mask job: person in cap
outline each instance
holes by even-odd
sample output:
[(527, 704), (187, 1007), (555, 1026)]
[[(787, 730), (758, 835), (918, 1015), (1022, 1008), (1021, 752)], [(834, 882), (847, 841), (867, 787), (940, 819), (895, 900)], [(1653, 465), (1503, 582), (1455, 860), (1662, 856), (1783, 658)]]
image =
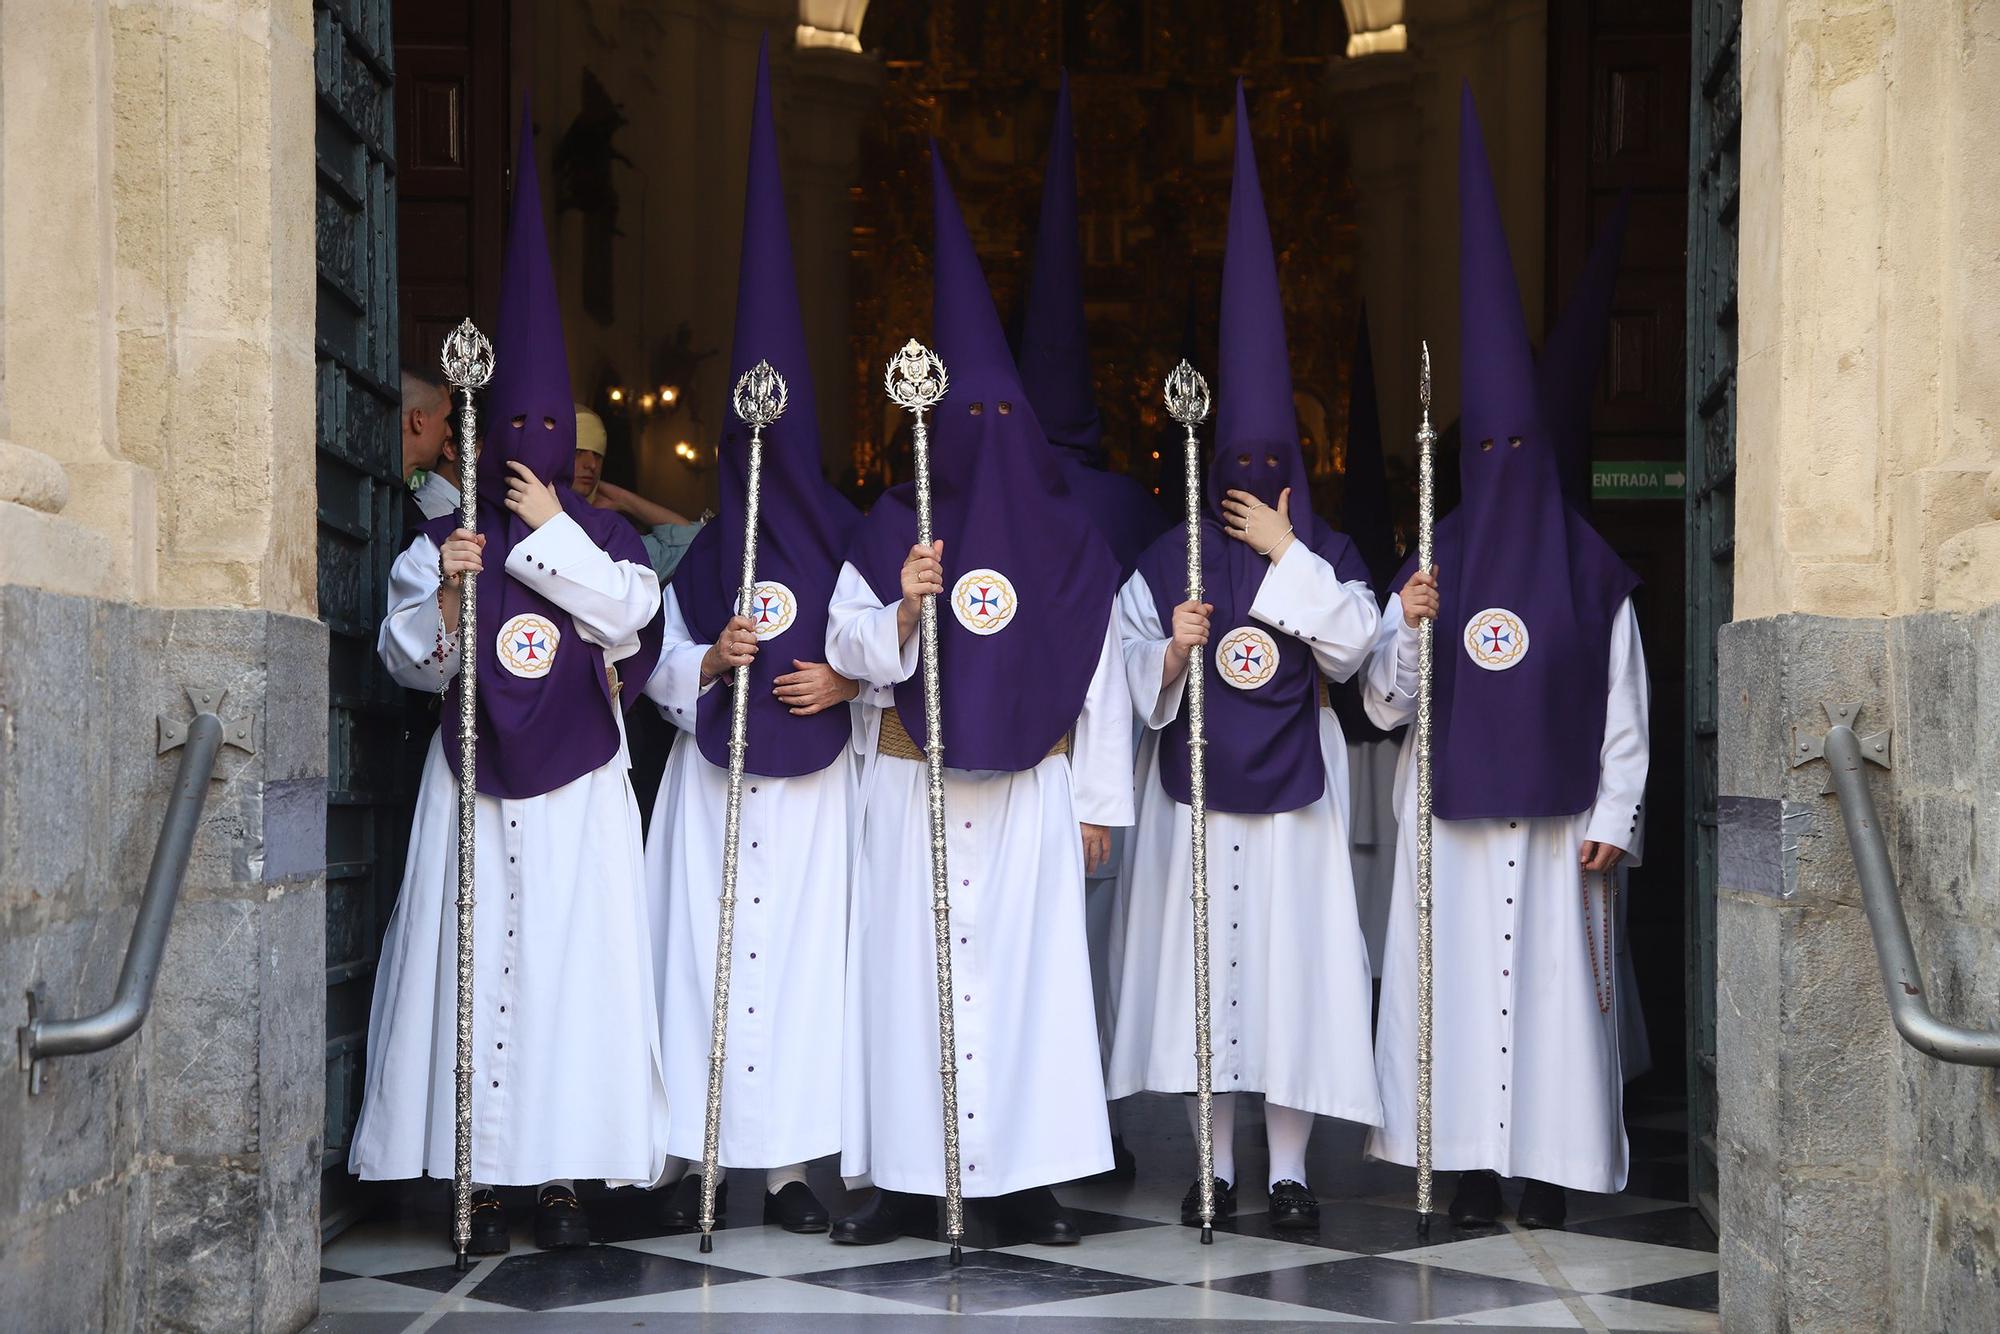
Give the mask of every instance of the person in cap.
[[(1566, 501), (1470, 90), (1461, 114), (1462, 502), (1437, 528), (1434, 573), (1406, 569), (1369, 658), (1367, 708), (1382, 726), (1404, 723), (1416, 712), (1417, 622), (1438, 621), (1434, 675), (1434, 933), (1433, 1164), (1462, 1174), (1449, 1212), (1459, 1225), (1489, 1224), (1504, 1211), (1499, 1177), (1528, 1178), (1515, 1215), (1526, 1226), (1560, 1226), (1566, 1214), (1565, 1187), (1606, 1193), (1624, 1188), (1627, 1170), (1611, 940), (1609, 872), (1639, 856), (1648, 754), (1648, 685), (1631, 597), (1638, 580)], [(1415, 766), (1406, 759), (1399, 780), (1399, 852), (1376, 1048), (1386, 1116), (1368, 1151), (1401, 1164), (1415, 1161)]]
[[(1204, 517), (1202, 602), (1186, 599), (1185, 535), (1167, 533), (1146, 550), (1120, 596), (1118, 616), (1128, 683), (1139, 713), (1158, 740), (1147, 749), (1129, 867), (1122, 977), (1109, 1092), (1195, 1090), (1189, 720), (1184, 693), (1191, 669), (1206, 676), (1207, 857), (1216, 1217), (1231, 1217), (1238, 1197), (1232, 1132), (1240, 1093), (1263, 1093), (1272, 1226), (1292, 1231), (1316, 1227), (1319, 1206), (1307, 1183), (1306, 1150), (1316, 1114), (1376, 1125), (1382, 1118), (1369, 1039), (1371, 982), (1347, 855), (1347, 753), (1338, 719), (1324, 705), (1326, 684), (1351, 677), (1369, 652), (1380, 614), (1366, 568), (1349, 539), (1313, 514), (1294, 411), (1279, 285), (1241, 84), (1237, 88), (1235, 166), (1223, 273), (1217, 420)], [(1182, 1203), (1183, 1222), (1197, 1222), (1199, 1180)]]
[(629, 489), (602, 479), (602, 471), (608, 445), (607, 429), (598, 414), (583, 405), (575, 404), (577, 443), (573, 488), (593, 505), (623, 515), (639, 529), (640, 538), (657, 577), (664, 583), (670, 578), (703, 524), (700, 519), (690, 520), (670, 508), (650, 500)]
[[(1078, 237), (1077, 169), (1069, 84), (1063, 73), (1048, 153), (1034, 261), (1023, 304), (1018, 365), (1028, 399), (1059, 457), (1069, 489), (1111, 549), (1125, 576), (1141, 552), (1170, 525), (1164, 509), (1138, 480), (1111, 469), (1103, 444), (1103, 423), (1095, 399), (1082, 288), (1082, 260)], [(1119, 877), (1124, 858), (1124, 830), (1114, 830), (1111, 855), (1087, 877), (1086, 910), (1100, 1052), (1107, 1069), (1115, 1024)], [(1110, 1107), (1115, 1176), (1130, 1178), (1137, 1168), (1119, 1133), (1116, 1104)]]
[[(627, 776), (622, 712), (639, 690), (620, 691), (617, 674), (643, 683), (660, 651), (660, 588), (634, 532), (571, 491), (575, 416), (533, 154), (532, 125), (524, 111), (478, 477), (477, 535), (451, 514), (426, 523), (395, 563), (378, 650), (400, 684), (446, 694), (445, 717), (425, 760), (400, 897), (387, 928), (373, 996), (363, 1102), (349, 1167), (366, 1180), (453, 1176), (459, 783), (476, 783), (475, 1084), (472, 1101), (473, 1252), (506, 1251), (508, 1220), (492, 1186), (541, 1184), (533, 1234), (540, 1247), (587, 1245), (590, 1228), (572, 1188), (577, 1176), (644, 1185), (656, 1179), (666, 1156), (667, 1127), (638, 812)], [(468, 575), (478, 583), (477, 773), (459, 772), (460, 602)]]
[(1080, 1235), (1048, 1186), (1111, 1168), (1084, 922), (1084, 876), (1108, 855), (1109, 827), (1131, 823), (1130, 703), (1111, 619), (1119, 567), (1074, 497), (1018, 374), (935, 145), (931, 168), (936, 206), (933, 337), (951, 384), (930, 425), (935, 544), (918, 548), (912, 486), (887, 491), (859, 528), (833, 595), (827, 650), (834, 670), (894, 696), (867, 709), (863, 806), (850, 927), (842, 1172), (878, 1188), (860, 1211), (835, 1223), (834, 1241), (867, 1245), (926, 1228), (944, 1181), (924, 712), (917, 629), (922, 596), (936, 594), (955, 1013), (959, 1138), (963, 1193), (993, 1199), (1001, 1227), (1031, 1242), (1073, 1244)]
[[(852, 741), (857, 684), (826, 666), (827, 606), (858, 513), (823, 477), (815, 392), (795, 287), (765, 52), (760, 55), (753, 115), (730, 384), (760, 362), (769, 362), (789, 387), (787, 411), (763, 432), (756, 584), (751, 615), (736, 613), (748, 501), (749, 429), (731, 415), (720, 446), (720, 513), (694, 541), (665, 594), (665, 648), (645, 692), (680, 733), (661, 784), (647, 840), (647, 878), (655, 898), (654, 941), (671, 1118), (668, 1180), (680, 1175), (663, 1220), (670, 1227), (698, 1226), (732, 714), (733, 670), (747, 663), (750, 674), (719, 1162), (723, 1168), (767, 1168), (763, 1218), (794, 1232), (826, 1231), (829, 1215), (806, 1183), (805, 1164), (840, 1149), (845, 938), (848, 906), (848, 847), (858, 766)], [(716, 1188), (718, 1217), (728, 1204), (726, 1178)]]

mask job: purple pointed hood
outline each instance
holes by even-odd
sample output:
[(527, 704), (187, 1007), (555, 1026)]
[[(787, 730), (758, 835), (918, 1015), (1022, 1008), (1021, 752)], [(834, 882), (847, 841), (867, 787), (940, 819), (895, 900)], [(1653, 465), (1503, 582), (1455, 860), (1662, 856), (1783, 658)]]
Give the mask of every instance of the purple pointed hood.
[(1566, 816), (1588, 809), (1597, 791), (1613, 619), (1638, 580), (1561, 495), (1551, 432), (1543, 415), (1530, 342), (1470, 89), (1463, 93), (1459, 174), (1461, 196), (1462, 500), (1455, 514), (1439, 526), (1436, 543), (1441, 609), (1436, 632), (1437, 814), (1448, 819)]
[(1580, 507), (1588, 501), (1590, 468), (1590, 422), (1596, 384), (1607, 347), (1614, 291), (1628, 224), (1630, 195), (1624, 194), (1594, 242), (1582, 272), (1564, 304), (1537, 363), (1537, 377), (1545, 421), (1555, 447), (1558, 475), (1566, 499)]
[[(622, 736), (604, 650), (581, 635), (568, 612), (508, 574), (515, 548), (533, 531), (505, 506), (508, 463), (521, 462), (556, 489), (564, 512), (548, 522), (577, 524), (610, 557), (650, 568), (643, 545), (628, 523), (610, 511), (594, 508), (570, 488), (576, 444), (575, 416), (555, 282), (544, 229), (530, 110), (525, 100), (494, 337), (495, 373), (482, 405), (483, 436), (477, 461), (478, 531), (487, 539), (478, 587), (477, 789), (487, 795), (515, 800), (547, 793), (609, 763), (619, 752)], [(494, 648), (503, 636), (542, 633), (553, 645), (553, 663), (542, 676), (525, 677), (504, 669)], [(624, 683), (623, 708), (637, 700), (660, 652), (662, 620), (658, 613), (641, 634), (639, 649), (615, 664)], [(425, 524), (419, 530), (439, 546), (460, 523), (455, 511)], [(458, 719), (455, 681), (443, 716)], [(447, 743), (444, 753), (457, 774), (460, 747)]]
[(1024, 298), (1018, 364), (1026, 394), (1065, 468), (1070, 489), (1090, 515), (1124, 570), (1129, 570), (1145, 547), (1167, 527), (1167, 519), (1141, 483), (1126, 475), (1110, 471), (1101, 443), (1102, 422), (1094, 395), (1082, 285), (1074, 140), (1067, 73), (1063, 74), (1049, 147), (1033, 269)]
[[(820, 771), (838, 758), (851, 730), (847, 709), (832, 709), (797, 718), (773, 695), (775, 677), (794, 671), (794, 662), (824, 662), (827, 613), (836, 577), (859, 514), (824, 478), (815, 389), (799, 307), (771, 102), (767, 40), (760, 52), (750, 137), (736, 315), (727, 389), (761, 360), (783, 375), (789, 392), (786, 414), (763, 432), (756, 562), (759, 590), (753, 602), (760, 629), (760, 650), (750, 672), (746, 769), (761, 776), (784, 777)], [(672, 578), (672, 587), (695, 639), (713, 643), (735, 610), (748, 506), (749, 430), (726, 404), (720, 453), (718, 517), (697, 535)], [(704, 693), (698, 707), (696, 737), (704, 756), (716, 766), (727, 766), (731, 712), (730, 686)]]
[[(1397, 564), (1389, 500), (1367, 310), (1363, 305), (1350, 367), (1350, 394), (1345, 472), (1342, 502), (1342, 526), (1363, 561), (1380, 602), (1386, 602), (1388, 586)], [(1355, 742), (1383, 739), (1396, 733), (1378, 727), (1367, 715), (1362, 698), (1363, 683), (1358, 675), (1330, 690), (1330, 700), (1346, 740)]]
[[(935, 206), (933, 347), (946, 369), (950, 386), (929, 424), (934, 534), (944, 543), (945, 593), (937, 605), (946, 761), (952, 768), (1021, 771), (1035, 767), (1075, 724), (1098, 660), (1118, 581), (1118, 565), (1074, 496), (1021, 382), (936, 144), (931, 145)], [(900, 567), (916, 536), (914, 486), (907, 483), (885, 492), (862, 525), (849, 558), (886, 603), (900, 598)], [(925, 744), (920, 671), (896, 689), (898, 711), (913, 740)]]
[[(1295, 810), (1318, 800), (1326, 784), (1317, 726), (1320, 677), (1309, 644), (1250, 615), (1271, 562), (1225, 531), (1219, 506), (1229, 489), (1248, 491), (1271, 505), (1290, 487), (1289, 514), (1299, 542), (1285, 560), (1320, 559), (1337, 570), (1343, 581), (1368, 581), (1367, 571), (1349, 539), (1313, 516), (1296, 422), (1276, 261), (1267, 223), (1241, 81), (1237, 86), (1235, 161), (1221, 295), (1217, 423), (1202, 537), (1205, 600), (1213, 604), (1211, 647), (1196, 658), (1208, 679), (1206, 724), (1210, 806), (1244, 814)], [(1185, 537), (1178, 528), (1155, 541), (1138, 563), (1163, 625), (1171, 625), (1172, 609), (1185, 600)], [(1223, 677), (1215, 658), (1245, 628), (1275, 644), (1277, 664), (1259, 685), (1246, 689)], [(1185, 712), (1165, 729), (1158, 753), (1161, 783), (1170, 796), (1184, 804), (1190, 797), (1188, 727)]]

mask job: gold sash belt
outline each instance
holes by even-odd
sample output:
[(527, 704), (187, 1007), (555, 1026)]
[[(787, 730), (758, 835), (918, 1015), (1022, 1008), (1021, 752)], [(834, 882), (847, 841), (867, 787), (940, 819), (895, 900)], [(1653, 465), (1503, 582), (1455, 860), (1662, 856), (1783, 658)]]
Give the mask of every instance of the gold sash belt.
[[(906, 730), (897, 709), (892, 707), (884, 710), (877, 743), (877, 753), (882, 756), (923, 762), (925, 756)], [(1045, 758), (1068, 754), (1070, 747), (1070, 737), (1066, 732), (1050, 750)]]

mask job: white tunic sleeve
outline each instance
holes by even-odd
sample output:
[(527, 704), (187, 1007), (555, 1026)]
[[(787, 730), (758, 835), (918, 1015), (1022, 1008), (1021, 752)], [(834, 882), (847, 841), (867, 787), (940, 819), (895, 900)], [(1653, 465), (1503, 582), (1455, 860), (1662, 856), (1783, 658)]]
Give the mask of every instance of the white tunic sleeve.
[(1171, 637), (1159, 619), (1156, 601), (1150, 586), (1142, 574), (1135, 572), (1121, 590), (1115, 612), (1123, 653), (1125, 676), (1134, 709), (1147, 728), (1156, 730), (1166, 727), (1180, 712), (1187, 673), (1183, 669), (1170, 685), (1163, 682), (1165, 661)]
[(655, 703), (664, 717), (682, 730), (693, 732), (696, 726), (696, 701), (716, 683), (702, 684), (701, 663), (710, 645), (697, 643), (681, 611), (675, 590), (669, 587), (663, 596), (663, 642), (660, 657), (645, 687), (645, 695)]
[(637, 651), (639, 634), (661, 608), (661, 591), (657, 577), (648, 564), (613, 559), (566, 512), (549, 520), (514, 547), (509, 559), (507, 573), (570, 614), (580, 635), (604, 649), (607, 662), (615, 662)]
[(391, 568), (388, 610), (378, 633), (378, 654), (395, 682), (410, 689), (439, 692), (458, 671), (460, 658), (458, 634), (442, 634), (443, 658), (438, 656), (442, 625), (437, 596), (441, 579), (439, 549), (428, 536), (420, 535), (396, 559)]
[(1644, 817), (1643, 802), (1649, 762), (1649, 687), (1636, 614), (1628, 598), (1614, 620), (1609, 649), (1607, 702), (1598, 794), (1585, 828), (1584, 840), (1608, 843), (1627, 851), (1626, 864), (1639, 865), (1643, 851)]
[(1267, 568), (1249, 615), (1308, 643), (1321, 672), (1334, 682), (1349, 680), (1367, 656), (1379, 624), (1379, 605), (1367, 581), (1343, 581), (1334, 566), (1296, 540), (1277, 563)]
[(1132, 749), (1132, 703), (1121, 652), (1116, 610), (1108, 620), (1098, 662), (1076, 724), (1072, 749), (1072, 786), (1076, 817), (1080, 822), (1116, 827), (1134, 824), (1134, 767)]
[[(921, 636), (913, 632), (906, 643), (899, 640), (896, 603), (884, 604), (864, 577), (851, 563), (843, 563), (830, 606), (826, 646), (829, 664), (838, 674), (863, 683), (865, 687), (892, 687), (908, 679), (916, 670)], [(869, 692), (864, 688), (863, 699), (869, 699)], [(893, 701), (881, 699), (883, 705)]]
[(1363, 700), (1368, 717), (1378, 726), (1390, 730), (1412, 720), (1416, 712), (1418, 631), (1405, 622), (1399, 593), (1393, 594), (1383, 612), (1362, 668)]

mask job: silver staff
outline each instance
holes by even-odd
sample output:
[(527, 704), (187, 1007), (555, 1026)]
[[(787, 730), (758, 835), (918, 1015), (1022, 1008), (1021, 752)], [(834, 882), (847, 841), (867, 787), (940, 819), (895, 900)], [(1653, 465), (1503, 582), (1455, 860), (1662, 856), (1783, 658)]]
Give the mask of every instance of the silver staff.
[[(945, 1229), (953, 1265), (960, 1264), (963, 1221), (959, 1143), (944, 787), (944, 768), (935, 594), (926, 594), (920, 606), (921, 661), (925, 712), (925, 741), (936, 968), (945, 1183)], [(912, 338), (888, 363), (884, 384), (891, 400), (912, 413), (917, 510), (917, 541), (928, 550), (933, 541), (926, 413), (947, 394), (947, 370), (931, 350)]]
[[(710, 1054), (706, 1102), (700, 1224), (700, 1252), (712, 1252), (729, 990), (733, 955), (733, 916), (738, 878), (742, 789), (747, 743), (747, 708), (750, 691), (750, 665), (741, 665), (734, 669), (723, 857), (723, 882), (718, 914)], [(751, 428), (745, 522), (737, 615), (748, 617), (754, 605), (756, 540), (760, 503), (762, 430), (783, 415), (787, 405), (787, 388), (783, 377), (764, 360), (739, 377), (732, 397), (735, 414)]]
[[(1428, 617), (1419, 622), (1418, 687), (1415, 744), (1417, 771), (1417, 1015), (1416, 1106), (1418, 1231), (1420, 1238), (1428, 1238), (1432, 1205), (1432, 1041), (1433, 1037), (1432, 836), (1432, 760), (1431, 749), (1434, 621)], [(1429, 351), (1423, 342), (1420, 381), (1421, 421), (1416, 435), (1419, 463), (1418, 570), (1429, 572), (1433, 566), (1435, 432), (1428, 416), (1433, 391)]]
[[(1210, 971), (1206, 853), (1205, 724), (1205, 646), (1191, 655), (1186, 684), (1189, 730), (1191, 850), (1198, 1127), (1199, 1201), (1202, 1244), (1213, 1244), (1213, 1161), (1214, 1157), (1212, 1063), (1210, 1032)], [(1164, 393), (1169, 413), (1185, 427), (1186, 597), (1198, 604), (1203, 596), (1200, 498), (1202, 493), (1197, 426), (1208, 416), (1212, 400), (1205, 378), (1183, 359), (1166, 379)]]
[[(476, 640), (477, 578), (461, 578), (459, 769), (456, 1058), (455, 1069), (454, 1235), (457, 1271), (470, 1269), (469, 1254), (472, 1166), (472, 1117), (474, 981), (474, 881), (476, 837)], [(477, 420), (474, 393), (491, 379), (495, 362), (492, 344), (467, 317), (445, 341), (441, 355), (442, 369), (450, 384), (463, 394), (458, 433), (461, 528), (477, 531)]]

